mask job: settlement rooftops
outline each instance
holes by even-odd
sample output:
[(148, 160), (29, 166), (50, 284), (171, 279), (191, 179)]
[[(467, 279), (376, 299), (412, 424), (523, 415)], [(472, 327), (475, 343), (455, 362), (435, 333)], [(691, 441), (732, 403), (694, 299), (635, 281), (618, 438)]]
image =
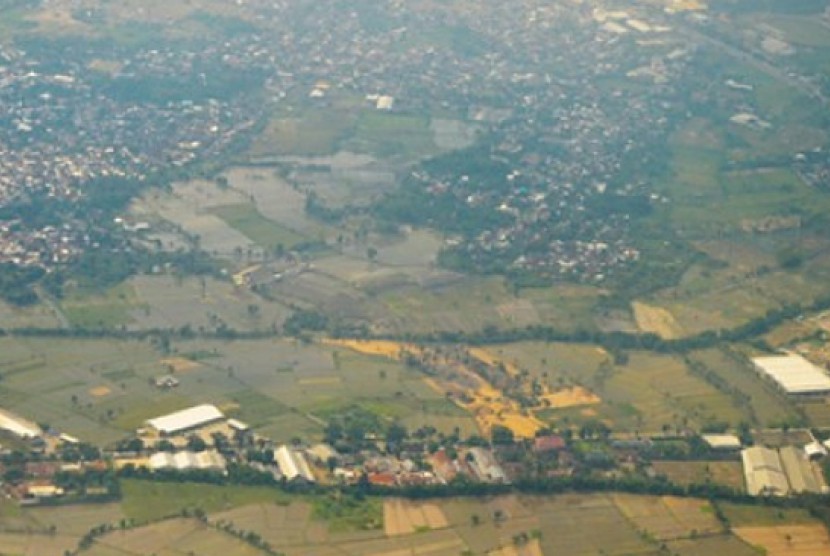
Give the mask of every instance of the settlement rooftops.
[(205, 425), (225, 418), (223, 414), (215, 405), (203, 404), (153, 419), (147, 421), (148, 425), (163, 435), (174, 435), (181, 432), (200, 427)]

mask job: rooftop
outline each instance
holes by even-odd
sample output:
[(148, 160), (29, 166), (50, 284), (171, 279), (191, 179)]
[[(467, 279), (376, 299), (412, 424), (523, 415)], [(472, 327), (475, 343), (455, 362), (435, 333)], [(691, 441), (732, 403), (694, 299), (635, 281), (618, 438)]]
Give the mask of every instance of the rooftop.
[(753, 362), (757, 368), (774, 380), (789, 394), (830, 392), (830, 377), (821, 369), (800, 355), (790, 354), (792, 355), (763, 357), (754, 358)]
[(161, 433), (166, 434), (172, 434), (203, 425), (220, 419), (224, 419), (224, 415), (216, 406), (209, 404), (203, 404), (149, 420), (148, 419), (147, 424)]
[(737, 436), (730, 434), (705, 434), (700, 437), (713, 449), (732, 450), (739, 450), (742, 445), (740, 440)]
[(789, 484), (783, 469), (781, 461), (777, 451), (761, 446), (755, 446), (741, 451), (747, 490), (750, 495), (767, 495), (771, 494), (781, 496), (788, 494), (789, 490)]

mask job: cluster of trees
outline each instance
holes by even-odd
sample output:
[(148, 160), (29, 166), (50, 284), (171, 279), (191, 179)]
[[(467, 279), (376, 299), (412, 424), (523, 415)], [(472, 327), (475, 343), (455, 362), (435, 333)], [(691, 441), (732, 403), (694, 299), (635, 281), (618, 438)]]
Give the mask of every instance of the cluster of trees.
[(38, 296), (31, 287), (44, 276), (45, 272), (42, 268), (36, 267), (24, 267), (10, 263), (0, 263), (0, 295), (3, 299), (11, 304), (18, 306), (25, 306), (35, 304), (38, 300)]

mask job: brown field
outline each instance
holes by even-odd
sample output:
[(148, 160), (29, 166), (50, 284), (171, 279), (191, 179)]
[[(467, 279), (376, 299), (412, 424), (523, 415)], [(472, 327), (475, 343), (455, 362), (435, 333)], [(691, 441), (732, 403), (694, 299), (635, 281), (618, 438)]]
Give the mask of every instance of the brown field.
[(814, 525), (788, 525), (757, 527), (738, 527), (733, 529), (734, 533), (745, 542), (753, 546), (763, 549), (764, 553), (769, 556), (825, 556), (830, 553), (830, 537), (826, 528), (819, 524)]
[(602, 402), (601, 398), (586, 388), (579, 386), (561, 389), (542, 396), (542, 399), (548, 401), (552, 408), (562, 408), (598, 404)]
[(383, 506), (384, 518), (384, 531), (387, 537), (406, 535), (428, 529), (442, 529), (448, 527), (448, 522), (446, 517), (438, 504), (434, 503), (416, 503), (401, 499), (391, 499), (385, 501)]
[[(260, 556), (262, 552), (227, 534), (208, 527), (196, 520), (180, 519), (170, 519), (140, 528), (110, 533), (98, 539), (95, 544), (105, 549), (111, 549), (128, 554), (230, 554), (242, 556)], [(87, 554), (98, 554), (95, 546)]]
[(744, 487), (744, 478), (741, 463), (736, 461), (710, 461), (706, 462), (696, 461), (677, 462), (673, 461), (655, 461), (652, 465), (657, 473), (664, 475), (673, 483), (683, 486), (694, 484), (702, 484), (709, 482), (730, 487), (742, 491)]
[(170, 368), (173, 373), (184, 373), (196, 370), (201, 366), (199, 363), (183, 357), (164, 358), (160, 362), (161, 364)]
[(62, 535), (16, 533), (0, 533), (0, 554), (31, 556), (57, 555), (74, 549), (78, 545), (79, 537)]
[[(632, 495), (580, 494), (454, 498), (425, 501), (383, 499), (384, 530), (337, 529), (313, 517), (312, 505), (300, 496), (282, 499), (275, 493), (250, 488), (197, 485), (169, 485), (176, 493), (156, 488), (166, 502), (144, 497), (147, 483), (127, 481), (124, 504), (140, 505), (149, 525), (113, 531), (96, 540), (92, 547), (79, 553), (83, 556), (222, 554), (248, 556), (264, 554), (222, 529), (255, 532), (278, 552), (291, 556), (455, 556), (466, 553), (495, 556), (588, 555), (659, 554), (663, 545), (678, 556), (753, 556), (761, 546), (772, 556), (787, 554), (810, 556), (827, 553), (830, 537), (817, 521), (803, 521), (799, 513), (776, 508), (733, 506), (724, 509), (731, 515), (740, 510), (748, 520), (737, 520), (736, 536), (724, 531), (707, 502), (699, 499)], [(0, 505), (0, 524), (10, 523), (11, 512), (32, 517), (29, 532), (0, 532), (0, 554), (55, 555), (74, 549), (80, 536), (99, 523), (116, 522), (125, 515), (115, 505), (25, 509)], [(154, 522), (176, 507), (193, 507), (197, 501), (207, 502), (208, 523), (176, 517)], [(55, 536), (33, 533), (52, 522), (58, 523)], [(85, 514), (67, 530), (62, 523), (76, 513)], [(784, 516), (775, 523), (762, 523), (768, 513)]]
[(639, 329), (643, 332), (649, 333), (653, 333), (664, 339), (674, 339), (684, 335), (684, 331), (671, 313), (664, 308), (635, 301), (631, 304), (635, 320)]
[[(513, 399), (505, 395), (467, 365), (463, 360), (464, 355), (470, 354), (488, 366), (498, 366), (502, 362), (486, 351), (477, 348), (461, 353), (445, 353), (435, 350), (429, 350), (416, 345), (390, 341), (372, 341), (341, 339), (325, 339), (322, 344), (349, 348), (360, 353), (385, 357), (395, 360), (402, 359), (404, 355), (414, 356), (427, 362), (442, 374), (431, 379), (427, 383), (430, 388), (438, 392), (451, 394), (455, 403), (472, 414), (483, 434), (487, 435), (494, 425), (506, 426), (519, 438), (533, 438), (535, 432), (544, 426), (544, 422), (534, 416), (531, 411), (526, 411)], [(509, 363), (504, 363), (504, 372), (511, 376), (519, 370)]]
[(686, 538), (696, 535), (721, 532), (723, 528), (714, 516), (714, 512), (708, 502), (698, 499), (670, 497), (643, 497), (616, 493), (612, 498), (619, 509), (639, 529), (646, 530), (651, 537), (662, 541)]
[(99, 386), (93, 388), (89, 390), (90, 395), (97, 397), (102, 397), (107, 395), (111, 393), (111, 389), (106, 386)]
[(757, 374), (742, 354), (734, 354), (727, 350), (709, 349), (689, 354), (692, 360), (701, 364), (724, 380), (732, 387), (748, 395), (751, 412), (745, 417), (748, 421), (755, 420), (763, 427), (795, 417), (795, 410), (768, 382), (759, 380)]
[(759, 552), (744, 542), (733, 535), (729, 534), (718, 535), (705, 537), (698, 537), (694, 539), (683, 539), (675, 541), (670, 541), (666, 543), (672, 554), (678, 556), (718, 556), (722, 555), (737, 556), (759, 556)]
[(543, 556), (543, 554), (540, 543), (537, 539), (532, 539), (531, 541), (525, 544), (508, 546), (486, 553), (490, 556)]
[(605, 400), (629, 405), (634, 408), (634, 415), (619, 415), (627, 421), (619, 423), (618, 427), (635, 426), (641, 430), (656, 431), (665, 425), (677, 426), (685, 422), (699, 426), (713, 420), (723, 421), (737, 424), (743, 417), (741, 411), (735, 407), (731, 398), (700, 378), (691, 374), (682, 361), (676, 358), (644, 352), (630, 352), (627, 366), (615, 366), (609, 378), (604, 381), (599, 393)]

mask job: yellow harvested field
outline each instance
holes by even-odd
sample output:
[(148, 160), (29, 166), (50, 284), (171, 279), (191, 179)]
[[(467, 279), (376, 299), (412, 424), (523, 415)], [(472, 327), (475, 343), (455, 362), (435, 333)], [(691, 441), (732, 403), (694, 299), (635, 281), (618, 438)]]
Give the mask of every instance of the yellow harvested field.
[(500, 365), (503, 365), (506, 372), (511, 376), (517, 376), (519, 373), (519, 369), (515, 363), (502, 360), (485, 349), (476, 347), (469, 350), (469, 355), (490, 366), (496, 367)]
[(738, 527), (733, 529), (734, 534), (750, 545), (762, 548), (766, 556), (825, 556), (830, 554), (830, 537), (827, 530), (820, 524), (813, 525), (789, 525), (758, 527)]
[[(388, 341), (371, 341), (351, 339), (324, 339), (324, 345), (345, 347), (364, 354), (381, 356), (397, 360), (404, 354), (411, 354), (428, 360), (439, 371), (435, 377), (425, 378), (426, 383), (437, 392), (450, 394), (457, 405), (473, 414), (479, 428), (487, 436), (495, 424), (509, 428), (517, 438), (531, 438), (546, 424), (533, 415), (533, 409), (547, 408), (542, 404), (536, 408), (524, 409), (518, 402), (505, 394), (463, 361), (465, 354), (492, 368), (500, 367), (512, 378), (520, 376), (518, 368), (513, 364), (506, 364), (485, 349), (472, 347), (468, 352), (447, 354), (411, 344)], [(577, 395), (562, 396), (559, 400), (563, 403), (581, 400), (578, 404), (587, 403), (589, 396), (581, 392)], [(540, 399), (549, 393), (544, 391)]]
[(392, 537), (410, 534), (427, 529), (442, 529), (449, 526), (448, 520), (439, 506), (433, 503), (419, 503), (401, 499), (389, 499), (384, 502), (383, 510), (384, 516), (384, 531), (387, 537)]
[(97, 397), (102, 397), (107, 395), (111, 393), (111, 389), (106, 386), (99, 386), (93, 388), (89, 390), (90, 395)]
[(653, 306), (640, 302), (635, 301), (632, 304), (633, 313), (638, 327), (642, 332), (653, 333), (664, 339), (674, 339), (683, 336), (684, 332), (682, 328), (677, 322), (672, 314), (667, 310), (661, 307)]
[(587, 405), (592, 405), (601, 403), (602, 399), (589, 390), (580, 386), (562, 389), (551, 393), (546, 394), (541, 398), (549, 403), (552, 408), (563, 408)]
[(537, 539), (533, 539), (525, 544), (519, 546), (513, 545), (506, 546), (496, 550), (488, 552), (488, 556), (543, 556), (543, 554), (540, 543)]
[(695, 534), (721, 533), (723, 528), (716, 518), (712, 509), (707, 501), (693, 498), (680, 498), (667, 496), (659, 497), (643, 497), (626, 494), (613, 494), (612, 500), (626, 518), (653, 537), (663, 541), (687, 538)]
[(184, 373), (199, 369), (200, 364), (187, 358), (179, 357), (174, 357), (172, 358), (166, 358), (161, 360), (161, 364), (168, 367), (175, 373)]
[(330, 339), (325, 339), (321, 342), (325, 345), (336, 346), (348, 348), (362, 354), (383, 356), (394, 359), (400, 359), (402, 353), (409, 353), (417, 355), (421, 354), (423, 349), (415, 345), (399, 342), (379, 340)]

